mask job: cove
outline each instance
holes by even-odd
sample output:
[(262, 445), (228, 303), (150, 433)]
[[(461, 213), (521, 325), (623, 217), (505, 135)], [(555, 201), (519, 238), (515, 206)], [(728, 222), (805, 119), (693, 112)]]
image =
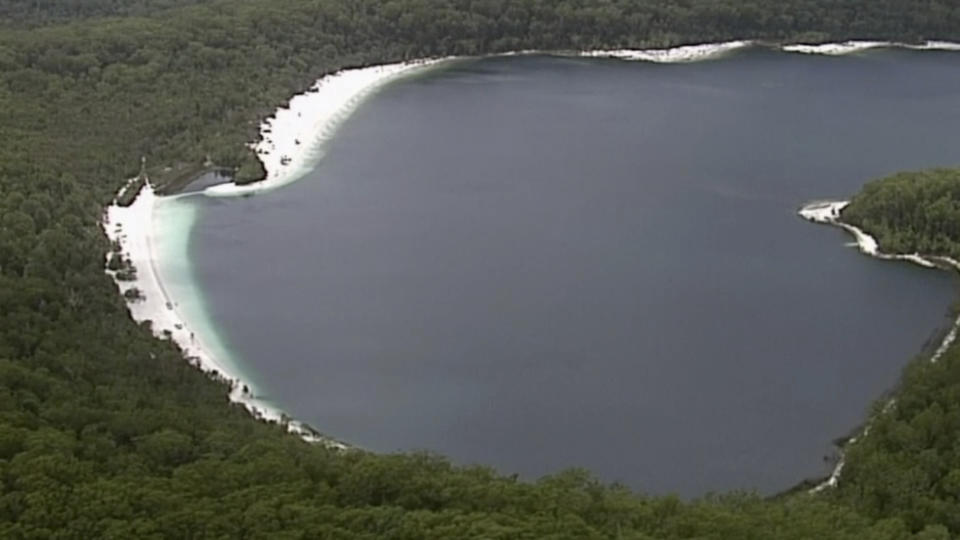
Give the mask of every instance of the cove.
[(190, 213), (188, 248), (178, 271), (201, 298), (212, 329), (261, 394), (294, 416), (342, 440), (375, 451), (424, 449), (531, 478), (576, 465), (648, 493), (700, 494), (741, 488), (773, 493), (830, 470), (831, 441), (864, 421), (870, 403), (896, 384), (901, 367), (947, 323), (946, 309), (957, 293), (951, 275), (905, 264), (878, 262), (843, 246), (850, 240), (841, 232), (812, 226), (795, 217), (797, 207), (813, 197), (848, 197), (870, 178), (905, 169), (957, 163), (953, 134), (960, 116), (960, 80), (952, 53), (877, 51), (837, 58), (749, 50), (721, 60), (680, 65), (537, 56), (463, 61), (391, 84), (354, 112), (327, 146), (325, 157), (306, 178), (276, 191), (238, 200), (188, 196), (170, 202)]

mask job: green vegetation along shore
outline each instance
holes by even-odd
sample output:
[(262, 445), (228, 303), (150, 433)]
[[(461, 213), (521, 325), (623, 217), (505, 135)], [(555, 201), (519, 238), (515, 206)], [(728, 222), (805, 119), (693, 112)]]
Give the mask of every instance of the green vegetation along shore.
[(960, 257), (960, 169), (932, 169), (919, 172), (905, 172), (868, 183), (843, 212), (844, 220), (864, 230), (875, 237), (882, 251), (890, 253), (917, 253), (947, 256), (954, 258)]
[[(506, 0), (187, 0), (35, 1), (0, 0), (0, 515), (0, 537), (7, 538), (796, 538), (944, 539), (960, 534), (960, 351), (954, 348), (936, 364), (915, 362), (907, 370), (893, 411), (878, 418), (868, 437), (850, 449), (838, 489), (769, 500), (736, 493), (684, 503), (672, 497), (648, 498), (575, 471), (525, 483), (480, 467), (458, 468), (435, 456), (340, 453), (304, 443), (276, 426), (258, 422), (227, 400), (225, 387), (191, 368), (177, 348), (134, 323), (102, 266), (110, 247), (98, 225), (104, 208), (125, 180), (138, 173), (144, 156), (152, 178), (163, 183), (208, 163), (229, 167), (248, 179), (258, 174), (258, 162), (246, 147), (263, 117), (323, 74), (346, 67), (432, 56), (517, 50), (642, 47), (753, 38), (780, 41), (960, 39), (960, 9), (950, 0), (724, 0), (561, 2)], [(868, 209), (861, 219), (881, 219)]]

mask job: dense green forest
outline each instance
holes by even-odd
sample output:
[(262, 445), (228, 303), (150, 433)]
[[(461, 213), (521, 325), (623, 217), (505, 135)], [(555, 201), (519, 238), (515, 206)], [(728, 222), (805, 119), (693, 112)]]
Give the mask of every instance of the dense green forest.
[(925, 171), (900, 173), (868, 183), (843, 212), (844, 220), (858, 226), (874, 235), (883, 251), (891, 253), (919, 253), (960, 257), (960, 169), (933, 169)]
[[(340, 453), (302, 442), (277, 426), (258, 422), (227, 400), (226, 387), (191, 368), (174, 345), (133, 322), (102, 265), (110, 248), (98, 225), (104, 206), (145, 157), (150, 175), (159, 182), (177, 182), (210, 162), (237, 169), (242, 178), (255, 178), (261, 169), (247, 147), (262, 117), (323, 74), (345, 67), (434, 55), (472, 54), (530, 48), (562, 49), (658, 46), (739, 38), (812, 41), (849, 38), (960, 40), (960, 7), (951, 0), (613, 0), (550, 2), (543, 0), (72, 0), (0, 0), (0, 538), (807, 538), (946, 539), (960, 534), (960, 350), (954, 348), (935, 365), (918, 360), (908, 368), (894, 408), (874, 420), (870, 435), (849, 449), (846, 470), (838, 488), (815, 496), (802, 493), (766, 501), (751, 494), (733, 494), (686, 502), (672, 497), (648, 498), (576, 470), (527, 483), (478, 467), (456, 468), (437, 456)], [(917, 243), (934, 231), (958, 241), (945, 220), (939, 229), (917, 225)], [(925, 194), (891, 221), (891, 227), (917, 213)], [(861, 219), (880, 219), (881, 211), (866, 207)]]

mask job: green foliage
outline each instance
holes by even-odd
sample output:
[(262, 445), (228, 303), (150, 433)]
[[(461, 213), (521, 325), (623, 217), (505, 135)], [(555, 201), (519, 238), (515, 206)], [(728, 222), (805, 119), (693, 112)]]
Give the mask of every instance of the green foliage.
[[(341, 68), (417, 57), (492, 52), (529, 48), (558, 49), (636, 47), (743, 38), (824, 40), (854, 37), (910, 40), (960, 38), (960, 9), (948, 0), (682, 0), (545, 1), (541, 0), (103, 0), (38, 1), (0, 0), (0, 205), (0, 538), (21, 538), (679, 538), (940, 538), (960, 534), (959, 352), (953, 351), (937, 365), (910, 368), (894, 414), (880, 416), (871, 435), (851, 449), (840, 490), (823, 498), (801, 494), (771, 501), (739, 493), (688, 502), (639, 496), (619, 486), (602, 485), (580, 470), (523, 483), (484, 468), (456, 467), (436, 456), (338, 453), (300, 440), (228, 403), (225, 386), (192, 369), (175, 346), (133, 323), (103, 264), (112, 247), (98, 228), (103, 209), (126, 179), (139, 175), (144, 157), (149, 175), (175, 186), (210, 162), (232, 169), (240, 181), (255, 180), (264, 172), (248, 147), (262, 118), (321, 75)], [(933, 213), (939, 228), (917, 228), (916, 243), (950, 233), (955, 212), (951, 198)], [(132, 269), (114, 254), (109, 267), (123, 273)]]
[(955, 346), (936, 363), (917, 361), (907, 367), (901, 389), (894, 404), (872, 422), (869, 436), (848, 447), (849, 460), (840, 484), (839, 500), (850, 504), (866, 515), (876, 517), (895, 517), (913, 530), (921, 530), (930, 538), (943, 528), (955, 534), (960, 528), (960, 445), (957, 440), (960, 427), (960, 351)]
[(919, 253), (960, 257), (960, 169), (932, 169), (918, 172), (906, 172), (868, 183), (843, 212), (843, 219), (874, 235), (883, 250), (892, 253)]
[(266, 171), (261, 161), (254, 155), (247, 153), (242, 160), (234, 176), (234, 182), (238, 184), (244, 184), (256, 182), (264, 179), (266, 175)]

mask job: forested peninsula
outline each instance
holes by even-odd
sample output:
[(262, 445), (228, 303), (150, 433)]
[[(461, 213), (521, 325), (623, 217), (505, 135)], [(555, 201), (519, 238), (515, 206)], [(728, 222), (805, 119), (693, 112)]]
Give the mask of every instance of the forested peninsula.
[[(124, 182), (144, 169), (154, 182), (173, 188), (210, 166), (227, 167), (242, 180), (258, 179), (263, 170), (249, 146), (263, 118), (322, 75), (344, 68), (434, 56), (469, 55), (528, 49), (553, 50), (640, 48), (740, 39), (780, 42), (822, 42), (857, 38), (911, 42), (932, 39), (960, 41), (960, 7), (950, 0), (675, 0), (622, 0), (562, 2), (507, 0), (84, 0), (27, 2), (0, 0), (0, 483), (0, 536), (6, 538), (806, 538), (945, 539), (960, 535), (960, 352), (955, 346), (935, 364), (918, 360), (907, 367), (894, 407), (872, 420), (870, 434), (848, 449), (844, 473), (835, 489), (765, 499), (741, 492), (686, 502), (673, 497), (650, 498), (575, 470), (527, 483), (482, 467), (454, 467), (441, 457), (423, 454), (386, 455), (338, 451), (307, 443), (276, 425), (258, 421), (227, 400), (227, 386), (191, 368), (173, 342), (154, 339), (148, 327), (134, 323), (103, 266), (111, 247), (99, 226), (104, 209)], [(956, 171), (927, 173), (939, 182), (916, 197), (886, 203), (885, 188), (869, 188), (844, 212), (892, 248), (955, 249)], [(946, 203), (927, 206), (928, 195)]]
[(845, 221), (859, 227), (875, 237), (881, 249), (888, 253), (916, 253), (945, 256), (956, 258), (960, 257), (960, 169), (932, 169), (924, 171), (900, 173), (867, 183), (862, 190), (843, 211), (842, 216)]

